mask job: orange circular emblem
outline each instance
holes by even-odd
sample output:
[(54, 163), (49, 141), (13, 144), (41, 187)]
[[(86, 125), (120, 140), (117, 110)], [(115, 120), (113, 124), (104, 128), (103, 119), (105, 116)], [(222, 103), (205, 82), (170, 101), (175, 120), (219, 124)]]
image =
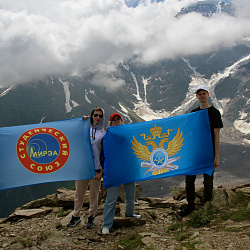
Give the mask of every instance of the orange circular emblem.
[(24, 167), (28, 170), (34, 173), (43, 174), (51, 173), (56, 171), (63, 167), (67, 161), (69, 157), (70, 153), (70, 146), (67, 137), (60, 131), (54, 128), (44, 127), (37, 128), (31, 129), (23, 133), (19, 138), (17, 144), (17, 155), (19, 160)]

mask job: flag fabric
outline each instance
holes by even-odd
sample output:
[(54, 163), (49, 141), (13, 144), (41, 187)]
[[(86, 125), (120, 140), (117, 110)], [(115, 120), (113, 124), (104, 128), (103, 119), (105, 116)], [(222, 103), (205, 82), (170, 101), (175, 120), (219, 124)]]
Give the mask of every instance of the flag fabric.
[(214, 157), (210, 127), (209, 123), (208, 110), (201, 111), (157, 120), (145, 122), (109, 127), (103, 139), (105, 161), (103, 182), (104, 188), (110, 187), (132, 182), (159, 178), (163, 178), (181, 175), (194, 175), (204, 173), (211, 175), (214, 169)]
[(95, 170), (89, 129), (90, 125), (90, 119), (84, 120), (80, 118), (66, 120), (46, 123), (0, 128), (0, 190), (41, 183), (61, 181), (94, 179), (95, 174)]

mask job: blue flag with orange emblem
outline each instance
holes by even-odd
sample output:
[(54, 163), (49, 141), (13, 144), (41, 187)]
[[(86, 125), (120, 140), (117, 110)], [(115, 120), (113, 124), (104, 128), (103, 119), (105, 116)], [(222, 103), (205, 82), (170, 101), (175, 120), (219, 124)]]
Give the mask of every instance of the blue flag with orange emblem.
[(89, 129), (90, 123), (90, 119), (84, 120), (80, 118), (66, 120), (39, 124), (0, 128), (0, 190), (29, 185), (50, 182), (74, 180), (80, 180), (93, 179), (95, 175), (95, 170)]
[(209, 123), (208, 110), (201, 111), (162, 119), (139, 123), (109, 127), (103, 139), (105, 160), (103, 182), (104, 188), (110, 187), (132, 182), (159, 178), (163, 178), (181, 175), (194, 175), (204, 173), (211, 175), (214, 169), (214, 157), (210, 127)]

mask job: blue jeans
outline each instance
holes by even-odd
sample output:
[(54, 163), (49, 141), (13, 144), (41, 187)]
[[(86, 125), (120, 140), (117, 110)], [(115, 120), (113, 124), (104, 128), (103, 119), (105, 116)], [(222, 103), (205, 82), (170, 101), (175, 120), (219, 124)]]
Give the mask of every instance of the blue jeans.
[[(104, 222), (103, 227), (111, 229), (110, 228), (112, 227), (115, 214), (116, 207), (116, 203), (118, 198), (120, 186), (114, 186), (116, 187), (111, 187), (107, 188), (107, 196), (105, 202), (104, 210), (103, 214)], [(135, 198), (135, 182), (131, 183), (124, 184), (125, 194), (125, 204), (126, 202), (125, 209), (125, 216), (130, 217), (132, 217), (134, 212)]]

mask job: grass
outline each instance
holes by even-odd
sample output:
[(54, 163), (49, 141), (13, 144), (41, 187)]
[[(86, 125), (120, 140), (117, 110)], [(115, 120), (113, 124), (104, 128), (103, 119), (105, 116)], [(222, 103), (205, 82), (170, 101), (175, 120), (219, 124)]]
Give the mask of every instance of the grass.
[(186, 226), (186, 223), (184, 222), (175, 222), (177, 223), (173, 223), (168, 227), (168, 231), (166, 232), (171, 232), (181, 230)]
[(237, 192), (235, 197), (232, 199), (231, 203), (231, 207), (247, 207), (249, 202), (250, 202), (250, 196), (242, 192)]
[[(250, 209), (247, 207), (250, 201), (250, 196), (245, 194), (239, 191), (232, 200), (229, 207), (223, 210), (219, 210), (214, 207), (211, 202), (208, 202), (201, 208), (192, 212), (190, 219), (184, 222), (176, 222), (171, 224), (168, 229), (166, 233), (173, 233), (176, 240), (181, 242), (189, 238), (190, 234), (188, 232), (189, 228), (198, 228), (204, 226), (211, 226), (219, 224), (223, 221), (230, 220), (239, 222), (244, 221), (250, 220)], [(237, 232), (240, 230), (234, 228), (228, 229), (230, 228), (224, 228), (225, 231)], [(193, 249), (193, 246), (190, 245), (186, 248)]]
[(127, 250), (140, 249), (144, 244), (141, 240), (142, 238), (143, 237), (137, 234), (133, 234), (135, 235), (132, 235), (124, 239), (119, 241), (116, 249), (120, 249), (121, 246), (122, 248), (123, 249)]
[(17, 238), (12, 241), (11, 242), (10, 244), (12, 245), (18, 243), (18, 242), (25, 248), (30, 248), (37, 245), (37, 242), (35, 238), (27, 237), (29, 238)]
[(62, 212), (59, 212), (56, 214), (58, 218), (65, 217), (65, 215), (69, 214), (66, 212), (65, 214), (65, 211), (60, 211)]
[(180, 233), (176, 233), (176, 235), (174, 237), (175, 240), (179, 241), (183, 241), (189, 239), (192, 234), (193, 233), (183, 232), (178, 232)]
[(250, 209), (247, 209), (247, 207), (250, 201), (250, 196), (242, 192), (238, 192), (234, 198), (233, 198), (231, 203), (230, 206), (231, 209), (229, 210), (225, 210), (221, 212), (221, 218), (222, 220), (226, 220), (230, 219), (231, 220), (240, 222), (241, 221), (250, 220)]
[(191, 216), (190, 220), (186, 223), (190, 226), (196, 228), (206, 225), (210, 223), (211, 219), (212, 216), (207, 213), (203, 207), (202, 209), (196, 210), (191, 214)]
[(178, 248), (181, 250), (184, 248), (189, 250), (193, 250), (197, 249), (195, 246), (195, 245), (203, 243), (199, 241), (192, 241), (194, 242), (190, 242), (182, 243), (180, 247)]
[(59, 222), (55, 224), (55, 228), (58, 229), (62, 228), (62, 224)]
[(241, 221), (250, 220), (250, 212), (249, 208), (248, 211), (245, 207), (242, 207), (238, 208), (238, 209), (234, 211), (230, 211), (225, 213), (224, 211), (223, 215), (223, 219), (225, 220), (229, 219), (231, 220), (240, 222)]
[(242, 230), (239, 228), (224, 228), (224, 231), (229, 232), (239, 232)]

